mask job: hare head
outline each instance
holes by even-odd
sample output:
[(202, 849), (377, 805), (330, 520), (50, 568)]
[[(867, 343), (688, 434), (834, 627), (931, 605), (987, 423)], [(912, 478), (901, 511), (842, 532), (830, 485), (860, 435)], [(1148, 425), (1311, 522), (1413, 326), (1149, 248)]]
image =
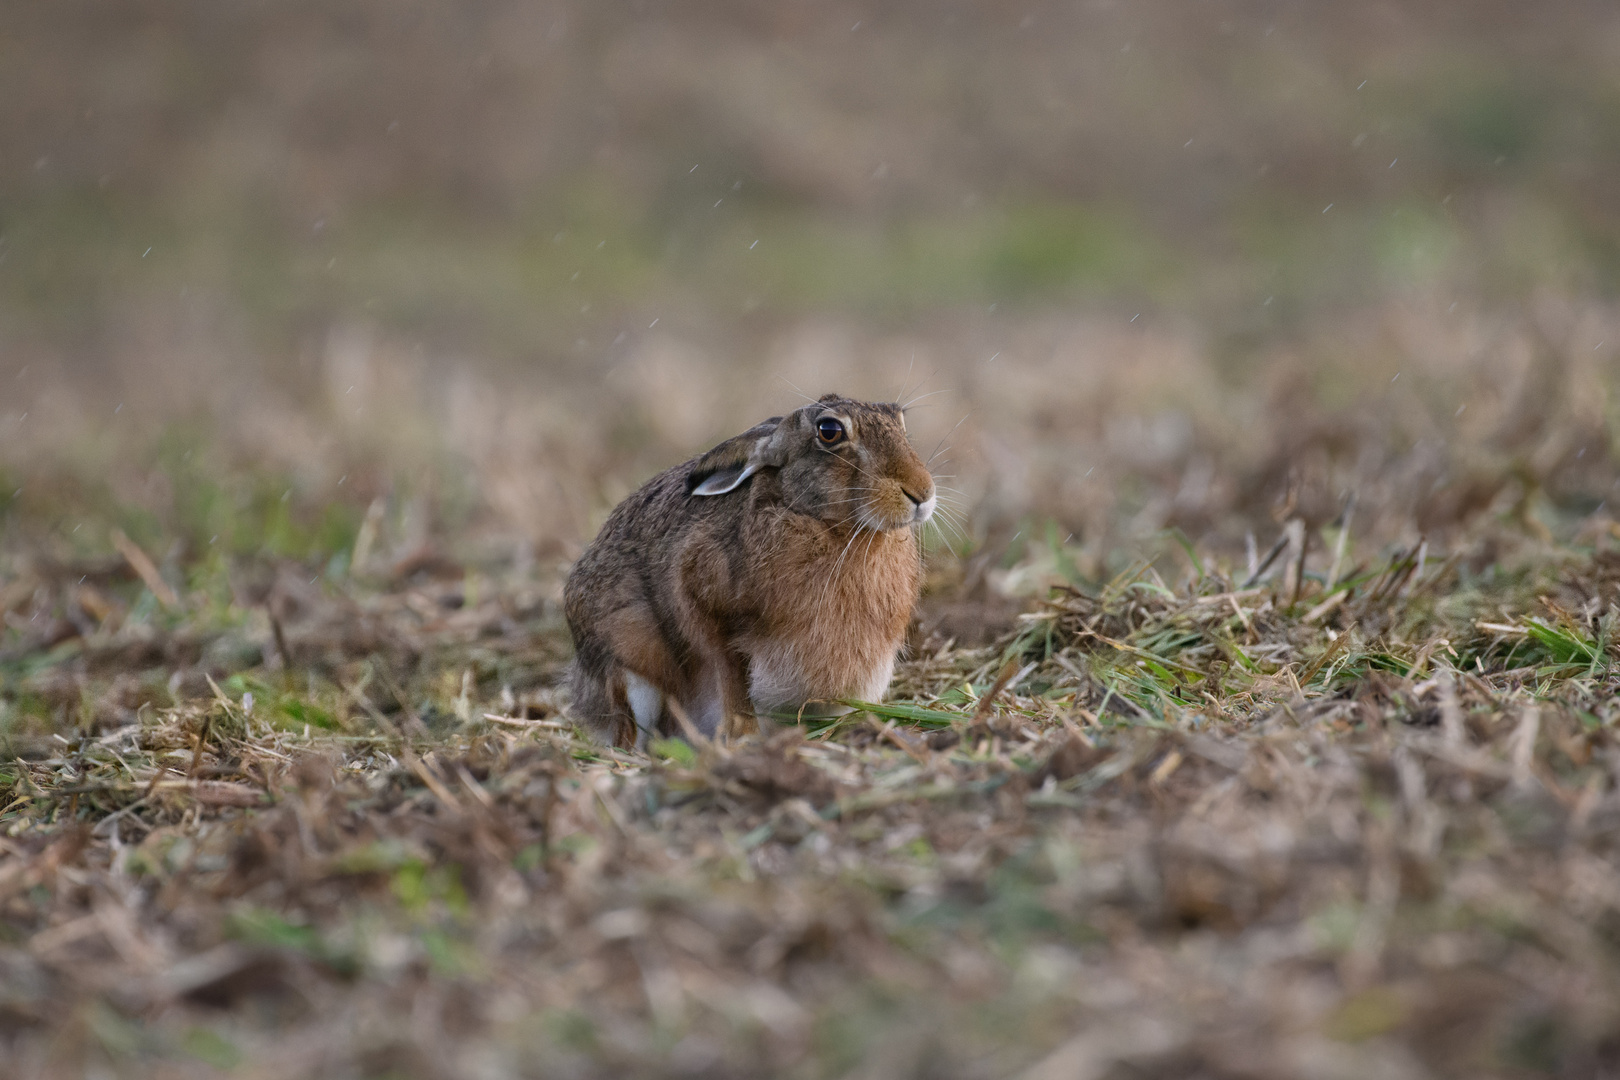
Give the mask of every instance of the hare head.
[(937, 501), (932, 475), (907, 440), (903, 410), (898, 404), (862, 402), (830, 394), (785, 416), (772, 418), (725, 442), (698, 459), (688, 477), (688, 492), (695, 496), (717, 496), (735, 490), (757, 473), (773, 470), (784, 503), (790, 510), (820, 519), (830, 525), (884, 532), (920, 525), (930, 519)]

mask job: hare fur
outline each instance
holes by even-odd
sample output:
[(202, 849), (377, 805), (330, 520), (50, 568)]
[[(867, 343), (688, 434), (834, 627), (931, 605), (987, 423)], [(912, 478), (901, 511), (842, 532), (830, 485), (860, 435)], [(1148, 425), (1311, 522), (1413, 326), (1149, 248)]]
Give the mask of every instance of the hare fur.
[(878, 700), (889, 683), (922, 582), (921, 552), (914, 531), (930, 518), (937, 500), (932, 477), (906, 438), (902, 408), (895, 404), (862, 402), (830, 394), (783, 417), (774, 417), (655, 477), (619, 504), (574, 567), (564, 587), (565, 611), (576, 649), (571, 679), (573, 716), (598, 740), (641, 747), (652, 734), (682, 734), (686, 722), (711, 738), (740, 717), (833, 714), (840, 699)]

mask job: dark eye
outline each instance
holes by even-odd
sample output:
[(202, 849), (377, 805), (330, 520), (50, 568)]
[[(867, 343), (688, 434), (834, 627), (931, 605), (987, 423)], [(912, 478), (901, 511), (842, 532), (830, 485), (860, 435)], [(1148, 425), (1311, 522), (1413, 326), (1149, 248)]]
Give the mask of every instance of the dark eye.
[(839, 420), (829, 417), (818, 420), (817, 427), (818, 436), (822, 443), (830, 445), (836, 443), (845, 436), (845, 427)]

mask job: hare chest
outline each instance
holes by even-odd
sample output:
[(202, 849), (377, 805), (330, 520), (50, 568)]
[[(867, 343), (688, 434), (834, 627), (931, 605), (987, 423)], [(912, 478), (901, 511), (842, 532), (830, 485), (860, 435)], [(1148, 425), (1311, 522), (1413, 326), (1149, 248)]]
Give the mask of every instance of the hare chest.
[(892, 677), (897, 650), (892, 650), (869, 666), (852, 667), (842, 672), (832, 673), (817, 670), (817, 665), (804, 662), (790, 642), (766, 642), (751, 655), (749, 684), (750, 697), (758, 714), (784, 720), (833, 716), (849, 711), (849, 707), (840, 703), (841, 699), (876, 701), (881, 699)]
[(830, 560), (823, 551), (803, 560), (780, 559), (765, 593), (764, 617), (758, 630), (740, 643), (749, 658), (749, 694), (759, 714), (821, 716), (849, 711), (838, 700), (880, 701), (892, 677), (897, 654), (903, 644), (920, 578), (920, 560), (908, 530), (898, 532), (859, 535), (840, 544)]

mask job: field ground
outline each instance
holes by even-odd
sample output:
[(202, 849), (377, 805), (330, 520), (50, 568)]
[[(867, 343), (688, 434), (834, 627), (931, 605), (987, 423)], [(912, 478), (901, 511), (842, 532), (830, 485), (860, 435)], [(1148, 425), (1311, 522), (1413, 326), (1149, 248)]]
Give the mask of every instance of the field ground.
[[(1620, 1067), (1620, 765), (1613, 691), (1620, 539), (1603, 506), (1518, 477), (1428, 540), (1356, 542), (1369, 503), (1306, 523), (1298, 469), (1274, 535), (1244, 556), (1171, 528), (1135, 541), (1136, 559), (1095, 578), (1096, 552), (1048, 527), (1039, 543), (934, 545), (932, 581), (890, 698), (832, 724), (705, 747), (670, 741), (646, 756), (593, 747), (569, 725), (557, 685), (570, 648), (557, 605), (559, 564), (454, 553), (454, 535), (418, 544), (409, 515), (310, 510), (299, 525), (249, 472), (221, 481), (253, 535), (154, 556), (119, 529), (82, 541), (61, 516), (15, 513), (0, 600), (8, 622), (0, 658), (0, 1071), (7, 1075), (1072, 1077), (1604, 1076)], [(181, 536), (191, 480), (164, 490), (172, 520), (123, 511), (131, 529)]]

